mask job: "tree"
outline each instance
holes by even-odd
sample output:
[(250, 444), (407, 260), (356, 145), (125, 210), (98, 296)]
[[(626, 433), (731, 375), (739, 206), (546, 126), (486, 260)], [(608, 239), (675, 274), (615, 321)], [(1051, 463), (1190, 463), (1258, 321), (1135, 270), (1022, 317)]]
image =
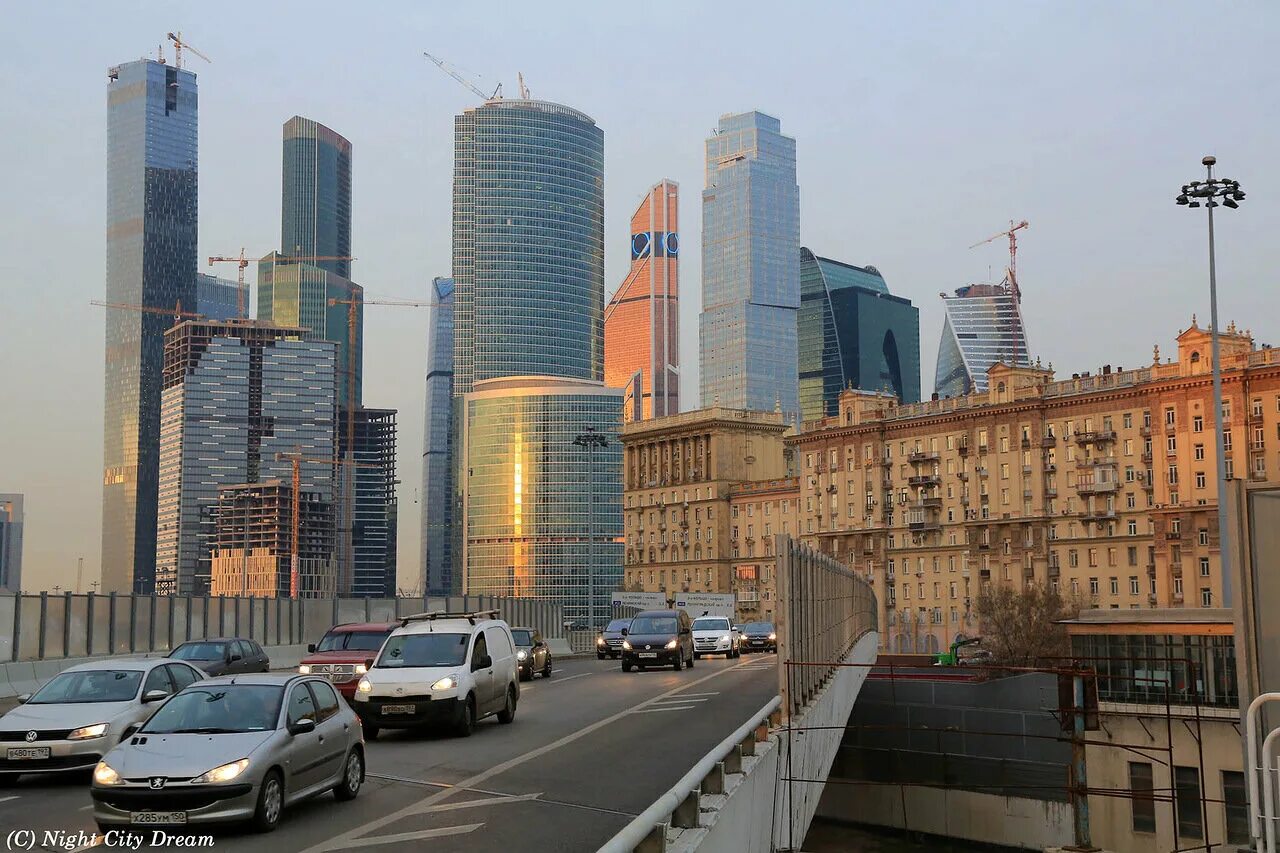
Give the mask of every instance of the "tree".
[(978, 596), (975, 607), (982, 638), (982, 647), (991, 653), (993, 662), (1017, 666), (1030, 666), (1045, 658), (1070, 655), (1070, 645), (1065, 628), (1060, 622), (1078, 616), (1082, 603), (1073, 599), (1064, 599), (1057, 590), (1032, 583), (1020, 590), (1006, 584), (987, 584)]

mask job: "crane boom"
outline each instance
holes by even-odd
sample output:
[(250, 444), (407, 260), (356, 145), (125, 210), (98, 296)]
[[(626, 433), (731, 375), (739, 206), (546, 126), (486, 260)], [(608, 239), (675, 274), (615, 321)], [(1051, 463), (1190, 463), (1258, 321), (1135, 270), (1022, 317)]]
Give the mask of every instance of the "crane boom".
[(168, 316), (172, 317), (176, 320), (185, 319), (206, 319), (201, 314), (183, 311), (179, 301), (174, 309), (170, 309), (126, 303), (121, 303), (97, 300), (90, 300), (90, 304), (95, 306)]
[(455, 80), (478, 96), (487, 100), (501, 98), (502, 85), (499, 83), (492, 94), (487, 94), (477, 86), (454, 69), (443, 60), (424, 51), (423, 55)]
[(168, 32), (166, 37), (174, 42), (175, 62), (175, 66), (180, 69), (182, 68), (182, 49), (185, 48), (208, 63), (213, 61), (198, 49), (182, 40), (181, 33)]
[(1010, 219), (1010, 228), (978, 242), (968, 247), (971, 249), (994, 241), (1002, 237), (1008, 237), (1009, 241), (1010, 261), (1007, 271), (1007, 280), (1016, 294), (1020, 296), (1020, 291), (1016, 275), (1016, 264), (1017, 242), (1016, 231), (1030, 227), (1026, 219), (1016, 224)]
[[(217, 262), (229, 262), (238, 264), (237, 295), (237, 317), (247, 318), (245, 270), (250, 262), (258, 262), (257, 259), (246, 257), (244, 247), (238, 256), (226, 256), (218, 255), (208, 257), (208, 263), (210, 267)], [(279, 262), (284, 260), (305, 262), (328, 261), (352, 261), (357, 259), (350, 256), (287, 256), (280, 255), (274, 262)]]

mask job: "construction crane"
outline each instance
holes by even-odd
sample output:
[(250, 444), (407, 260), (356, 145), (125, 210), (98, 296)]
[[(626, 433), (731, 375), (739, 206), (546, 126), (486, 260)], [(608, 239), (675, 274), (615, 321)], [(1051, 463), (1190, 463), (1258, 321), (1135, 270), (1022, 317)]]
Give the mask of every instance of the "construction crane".
[(518, 72), (518, 86), (521, 99), (527, 100), (530, 99), (530, 92), (524, 82), (522, 72)]
[[(245, 270), (250, 263), (260, 262), (260, 259), (247, 258), (243, 246), (238, 256), (209, 256), (208, 265), (212, 267), (214, 263), (221, 262), (236, 263), (238, 268), (237, 289), (237, 317), (247, 318)], [(323, 261), (352, 261), (357, 259), (350, 256), (289, 256), (279, 255), (271, 262), (302, 262), (309, 263)]]
[(1016, 276), (1016, 262), (1017, 242), (1016, 231), (1030, 227), (1026, 220), (1016, 224), (1010, 219), (1010, 228), (972, 245), (970, 249), (989, 243), (1002, 237), (1009, 237), (1010, 263), (1007, 269), (1007, 280), (1013, 289), (1016, 296), (1020, 296), (1020, 291)]
[(175, 67), (181, 70), (182, 66), (182, 49), (185, 48), (193, 53), (205, 61), (210, 63), (213, 61), (203, 53), (193, 46), (183, 41), (181, 33), (168, 32), (167, 38), (174, 43)]
[(96, 300), (90, 300), (90, 304), (101, 307), (161, 315), (173, 317), (175, 324), (184, 319), (206, 319), (203, 315), (182, 310), (180, 300), (173, 309)]
[(300, 519), (300, 497), (301, 491), (300, 468), (301, 463), (332, 464), (376, 468), (376, 464), (334, 459), (309, 458), (302, 456), (299, 451), (287, 453), (279, 452), (275, 454), (275, 461), (291, 461), (292, 489), (290, 549), (290, 598), (297, 598), (299, 594), (300, 569), (299, 564)]
[(451, 77), (478, 96), (487, 100), (501, 99), (502, 95), (502, 84), (498, 83), (492, 94), (487, 94), (477, 86), (441, 59), (424, 51), (424, 56)]

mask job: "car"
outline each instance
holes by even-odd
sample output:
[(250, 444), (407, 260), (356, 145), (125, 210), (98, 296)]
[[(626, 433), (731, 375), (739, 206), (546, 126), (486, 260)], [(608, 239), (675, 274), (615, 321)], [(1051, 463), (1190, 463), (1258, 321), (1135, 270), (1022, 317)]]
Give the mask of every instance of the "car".
[(631, 619), (612, 619), (597, 637), (596, 642), (597, 657), (602, 660), (608, 657), (617, 659), (620, 655), (622, 650), (622, 642)]
[(470, 613), (432, 612), (406, 617), (387, 639), (377, 657), (366, 660), (367, 673), (358, 680), (354, 707), (362, 722), (366, 739), (375, 739), (381, 729), (416, 729), (445, 726), (458, 736), (470, 736), (480, 720), (492, 715), (506, 725), (514, 721), (520, 693), (515, 644), (510, 628), (493, 610)]
[(247, 638), (207, 638), (183, 643), (168, 653), (168, 658), (185, 661), (201, 669), (209, 676), (264, 672), (270, 671), (269, 657), (257, 642)]
[(114, 659), (74, 665), (53, 677), (35, 693), (19, 696), (19, 706), (0, 717), (0, 785), (12, 785), (26, 774), (49, 774), (91, 770), (106, 752), (119, 742), (130, 726), (145, 721), (163, 701), (186, 686), (206, 678), (203, 672), (191, 665), (162, 658), (145, 659)]
[(544, 678), (549, 678), (552, 673), (552, 654), (546, 641), (536, 629), (525, 627), (512, 627), (510, 630), (515, 643), (518, 673), (521, 680), (533, 680), (535, 673), (541, 673)]
[(301, 661), (297, 671), (301, 674), (310, 674), (327, 678), (348, 702), (353, 701), (359, 677), (366, 673), (365, 661), (380, 650), (383, 643), (393, 630), (400, 625), (399, 621), (387, 623), (350, 623), (337, 625), (329, 629), (319, 643), (309, 644), (307, 648), (308, 653)]
[(694, 652), (695, 658), (707, 654), (722, 654), (729, 658), (737, 658), (740, 653), (739, 638), (728, 618), (705, 615), (692, 621)]
[(695, 657), (690, 618), (683, 609), (643, 611), (632, 618), (622, 645), (622, 671), (629, 672), (635, 667), (642, 671), (649, 666), (671, 665), (677, 672), (685, 666), (694, 667)]
[(766, 651), (777, 652), (777, 637), (774, 624), (770, 622), (750, 622), (741, 626), (742, 641), (741, 646), (742, 650), (747, 652)]
[(204, 680), (188, 687), (164, 704), (140, 729), (101, 758), (95, 767), (90, 791), (95, 821), (104, 832), (119, 827), (182, 825), (246, 821), (262, 832), (275, 829), (286, 806), (331, 790), (341, 802), (357, 797), (365, 776), (364, 745), (357, 716), (325, 679), (294, 674), (251, 674)]

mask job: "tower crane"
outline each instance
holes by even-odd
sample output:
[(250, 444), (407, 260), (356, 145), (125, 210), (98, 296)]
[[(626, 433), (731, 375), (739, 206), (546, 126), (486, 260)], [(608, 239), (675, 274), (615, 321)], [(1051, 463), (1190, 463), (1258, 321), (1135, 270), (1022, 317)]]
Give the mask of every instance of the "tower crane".
[(184, 319), (206, 319), (203, 315), (182, 310), (180, 300), (173, 309), (97, 300), (90, 300), (90, 304), (101, 307), (161, 315), (173, 317), (175, 324)]
[(972, 245), (970, 249), (989, 243), (1002, 237), (1009, 237), (1010, 263), (1007, 269), (1007, 280), (1014, 290), (1014, 294), (1020, 298), (1020, 291), (1016, 276), (1016, 262), (1017, 242), (1016, 231), (1030, 227), (1026, 219), (1016, 224), (1010, 219), (1010, 228)]
[(166, 37), (174, 43), (175, 65), (178, 69), (182, 69), (182, 49), (185, 48), (210, 64), (212, 60), (199, 50), (190, 44), (183, 41), (181, 32), (175, 33), (170, 31)]
[[(245, 270), (250, 263), (258, 263), (261, 259), (247, 258), (243, 246), (238, 256), (227, 256), (217, 255), (208, 257), (208, 265), (212, 267), (215, 262), (236, 263), (238, 268), (237, 289), (237, 317), (247, 318)], [(320, 261), (352, 261), (357, 259), (349, 256), (288, 256), (280, 255), (275, 262), (285, 261), (310, 263)]]
[(502, 95), (502, 84), (498, 83), (492, 94), (487, 94), (476, 85), (461, 74), (443, 60), (424, 51), (424, 56), (452, 78), (478, 96), (486, 100), (500, 99)]

